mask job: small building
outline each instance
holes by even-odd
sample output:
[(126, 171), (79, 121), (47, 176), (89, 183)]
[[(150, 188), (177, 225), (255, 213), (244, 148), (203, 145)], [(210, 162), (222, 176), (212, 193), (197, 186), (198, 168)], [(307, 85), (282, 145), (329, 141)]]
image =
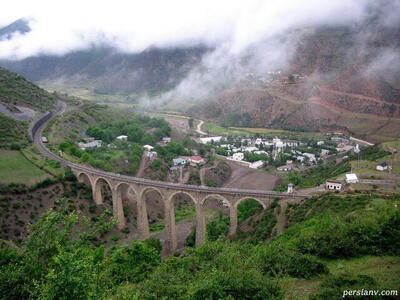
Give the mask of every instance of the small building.
[(349, 183), (358, 183), (359, 181), (359, 180), (356, 174), (352, 173), (348, 174), (346, 174), (346, 182)]
[(380, 171), (384, 171), (388, 169), (388, 164), (385, 162), (383, 162), (381, 163), (376, 166), (376, 170)]
[(342, 182), (341, 181), (333, 180), (327, 180), (325, 186), (326, 189), (331, 190), (341, 190), (342, 186)]
[(248, 146), (250, 147), (245, 147), (244, 150), (245, 152), (249, 152), (250, 153), (258, 150), (258, 148), (253, 146)]
[(238, 153), (234, 153), (232, 157), (232, 159), (238, 161), (242, 161), (244, 158), (244, 154), (241, 152), (236, 152)]
[(153, 160), (157, 158), (157, 152), (153, 151), (146, 151), (146, 156), (149, 160)]
[(129, 136), (123, 135), (121, 135), (116, 138), (116, 139), (120, 141), (127, 141), (128, 137)]
[(325, 156), (329, 154), (329, 150), (325, 149), (321, 149), (321, 156)]
[(255, 162), (254, 162), (249, 165), (250, 168), (254, 169), (258, 169), (263, 167), (264, 165), (264, 161), (260, 160), (259, 160)]
[(353, 149), (354, 147), (350, 145), (344, 145), (340, 147), (338, 147), (335, 149), (339, 152), (347, 152)]
[(323, 145), (324, 143), (324, 141), (318, 141), (317, 144), (319, 146)]
[(187, 163), (187, 159), (185, 158), (180, 157), (173, 159), (173, 165), (176, 166), (185, 165)]
[(48, 143), (48, 139), (44, 136), (41, 137), (41, 142), (44, 143)]
[(171, 142), (171, 138), (169, 137), (163, 137), (162, 140), (163, 143), (166, 144), (170, 143)]
[(288, 188), (287, 192), (288, 194), (292, 194), (294, 191), (294, 184), (290, 183), (288, 184)]
[(359, 144), (356, 144), (356, 145), (353, 150), (355, 154), (356, 153), (360, 153), (361, 149), (360, 151)]
[(202, 157), (198, 156), (190, 156), (185, 158), (187, 159), (187, 160), (192, 166), (201, 165), (205, 163), (205, 161)]
[(154, 147), (150, 145), (145, 145), (143, 146), (144, 150), (148, 151), (152, 151)]
[(82, 150), (84, 150), (88, 148), (97, 148), (101, 147), (102, 143), (102, 141), (100, 140), (94, 140), (94, 141), (87, 143), (81, 143), (83, 142), (78, 143), (78, 147)]
[(277, 167), (277, 171), (282, 171), (286, 172), (291, 170), (293, 168), (289, 165), (285, 165)]
[(220, 142), (222, 140), (222, 136), (217, 136), (215, 137), (208, 137), (200, 138), (201, 143), (204, 144), (213, 143)]

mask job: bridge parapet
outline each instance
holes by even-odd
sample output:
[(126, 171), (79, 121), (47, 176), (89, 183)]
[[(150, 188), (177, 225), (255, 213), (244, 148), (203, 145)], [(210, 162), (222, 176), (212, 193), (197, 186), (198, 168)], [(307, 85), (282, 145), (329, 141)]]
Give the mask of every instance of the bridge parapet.
[(269, 191), (208, 188), (201, 186), (192, 186), (167, 183), (137, 179), (133, 177), (121, 176), (115, 174), (103, 172), (93, 169), (82, 170), (82, 167), (76, 167), (72, 166), (72, 170), (79, 181), (88, 184), (92, 189), (94, 202), (98, 205), (102, 205), (103, 201), (101, 189), (103, 185), (108, 185), (112, 195), (113, 211), (113, 215), (118, 221), (117, 225), (120, 230), (126, 226), (122, 199), (132, 195), (136, 197), (137, 205), (137, 228), (142, 239), (146, 239), (150, 237), (149, 225), (146, 201), (146, 194), (152, 191), (158, 193), (163, 204), (164, 208), (164, 217), (165, 227), (168, 237), (170, 251), (174, 251), (177, 247), (176, 229), (174, 207), (174, 198), (178, 195), (185, 195), (192, 200), (196, 210), (196, 246), (201, 246), (205, 240), (206, 227), (205, 216), (203, 210), (206, 201), (211, 198), (223, 201), (225, 206), (229, 207), (229, 215), (230, 219), (229, 236), (235, 235), (238, 227), (238, 205), (243, 201), (250, 198), (254, 199), (260, 203), (264, 210), (268, 208), (274, 198), (305, 197), (302, 195), (291, 195)]

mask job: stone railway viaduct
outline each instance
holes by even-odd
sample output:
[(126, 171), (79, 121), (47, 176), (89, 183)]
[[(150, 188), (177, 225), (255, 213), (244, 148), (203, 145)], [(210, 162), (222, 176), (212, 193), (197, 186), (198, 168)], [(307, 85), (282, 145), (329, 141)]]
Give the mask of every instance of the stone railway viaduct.
[(205, 218), (203, 207), (207, 199), (226, 200), (224, 201), (229, 207), (230, 221), (229, 236), (235, 235), (238, 226), (237, 215), (237, 208), (239, 203), (244, 200), (250, 198), (257, 200), (263, 207), (264, 209), (268, 208), (274, 198), (304, 198), (306, 195), (281, 193), (272, 191), (237, 189), (231, 188), (219, 188), (181, 184), (157, 181), (150, 180), (107, 172), (72, 163), (56, 155), (47, 149), (41, 142), (41, 133), (47, 122), (56, 114), (60, 113), (63, 108), (59, 105), (55, 112), (50, 112), (37, 121), (32, 130), (32, 136), (35, 143), (44, 155), (50, 158), (58, 161), (71, 168), (78, 180), (87, 184), (92, 187), (93, 200), (98, 205), (102, 205), (103, 201), (101, 189), (104, 184), (108, 186), (111, 191), (113, 207), (113, 214), (117, 221), (118, 228), (121, 229), (125, 227), (125, 218), (123, 208), (123, 199), (127, 199), (132, 200), (136, 197), (137, 209), (137, 228), (142, 239), (146, 239), (150, 237), (149, 226), (146, 203), (146, 194), (151, 191), (158, 193), (164, 205), (164, 214), (165, 228), (168, 238), (168, 247), (170, 251), (174, 251), (177, 247), (177, 242), (174, 209), (174, 200), (177, 195), (184, 194), (193, 201), (196, 211), (196, 246), (200, 246), (204, 243), (206, 230)]

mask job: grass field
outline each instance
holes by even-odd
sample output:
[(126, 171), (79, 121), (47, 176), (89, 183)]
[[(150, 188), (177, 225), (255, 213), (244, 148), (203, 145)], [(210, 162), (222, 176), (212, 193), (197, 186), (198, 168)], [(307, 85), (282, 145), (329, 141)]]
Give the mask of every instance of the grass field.
[(54, 176), (59, 176), (63, 175), (65, 170), (64, 169), (61, 165), (57, 164), (56, 164), (54, 160), (45, 160), (45, 158), (35, 146), (30, 146), (21, 150), (24, 156), (31, 162), (35, 165), (41, 167), (41, 168)]
[(321, 140), (325, 140), (327, 138), (324, 134), (317, 132), (311, 132), (291, 131), (280, 129), (276, 129), (256, 127), (224, 127), (212, 122), (205, 122), (202, 127), (202, 130), (209, 133), (209, 134), (220, 135), (243, 136), (259, 134), (264, 135), (271, 135), (271, 136), (275, 135), (300, 136), (305, 136)]
[(0, 182), (5, 184), (14, 183), (23, 183), (29, 186), (41, 181), (51, 176), (45, 172), (37, 167), (24, 157), (19, 151), (5, 150), (0, 150)]

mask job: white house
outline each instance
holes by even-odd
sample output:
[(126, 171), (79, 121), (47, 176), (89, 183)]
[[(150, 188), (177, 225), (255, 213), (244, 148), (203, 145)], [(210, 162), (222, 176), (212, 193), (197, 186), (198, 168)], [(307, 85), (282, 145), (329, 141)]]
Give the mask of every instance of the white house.
[(146, 151), (146, 157), (150, 159), (148, 160), (153, 160), (157, 158), (157, 152), (153, 151)]
[(308, 157), (310, 162), (316, 162), (316, 159), (315, 154), (309, 153), (303, 153), (304, 156)]
[(100, 140), (94, 140), (94, 141), (87, 143), (81, 143), (83, 142), (78, 143), (78, 147), (82, 150), (85, 150), (87, 148), (96, 148), (101, 147), (102, 143), (102, 141)]
[(192, 166), (204, 164), (205, 162), (205, 161), (202, 157), (198, 156), (190, 156), (185, 158), (187, 159), (187, 160)]
[(302, 163), (304, 161), (305, 157), (303, 156), (297, 156), (296, 159), (297, 160), (301, 162)]
[(285, 165), (277, 167), (278, 172), (279, 171), (283, 171), (286, 172), (291, 170), (292, 168), (292, 167), (288, 165)]
[(245, 152), (249, 152), (250, 153), (258, 150), (258, 148), (253, 146), (249, 146), (251, 147), (245, 147), (244, 150)]
[(163, 143), (167, 144), (171, 142), (171, 138), (169, 137), (163, 137), (162, 140)]
[(356, 174), (352, 173), (348, 174), (346, 174), (346, 182), (349, 183), (358, 183), (359, 181), (359, 180)]
[(257, 138), (255, 141), (255, 145), (261, 145), (262, 143), (262, 139), (261, 138)]
[(329, 154), (329, 150), (325, 149), (321, 149), (321, 156), (325, 156)]
[(289, 182), (288, 187), (287, 193), (289, 194), (293, 193), (294, 189), (294, 184), (290, 183)]
[(254, 169), (258, 169), (263, 167), (264, 166), (264, 162), (261, 160), (254, 162), (249, 165), (250, 168)]
[(218, 136), (214, 137), (208, 137), (200, 138), (201, 143), (203, 144), (219, 142), (222, 140), (222, 136)]
[(324, 141), (318, 141), (317, 144), (319, 146), (324, 144)]
[(149, 152), (153, 150), (154, 147), (150, 145), (145, 145), (143, 146), (144, 150), (149, 151)]
[(120, 141), (127, 141), (128, 137), (129, 136), (123, 135), (121, 135), (116, 138), (116, 139)]
[(333, 180), (327, 180), (325, 186), (326, 189), (331, 190), (341, 190), (342, 186), (342, 182), (341, 181)]
[(387, 170), (388, 168), (388, 166), (386, 162), (382, 162), (382, 163), (377, 165), (376, 168), (376, 170), (381, 171)]
[(238, 161), (242, 161), (244, 158), (244, 154), (241, 152), (236, 152), (238, 153), (234, 153), (232, 157), (232, 159)]
[(267, 154), (267, 152), (263, 150), (259, 150), (255, 151), (252, 153), (260, 155), (261, 154)]

